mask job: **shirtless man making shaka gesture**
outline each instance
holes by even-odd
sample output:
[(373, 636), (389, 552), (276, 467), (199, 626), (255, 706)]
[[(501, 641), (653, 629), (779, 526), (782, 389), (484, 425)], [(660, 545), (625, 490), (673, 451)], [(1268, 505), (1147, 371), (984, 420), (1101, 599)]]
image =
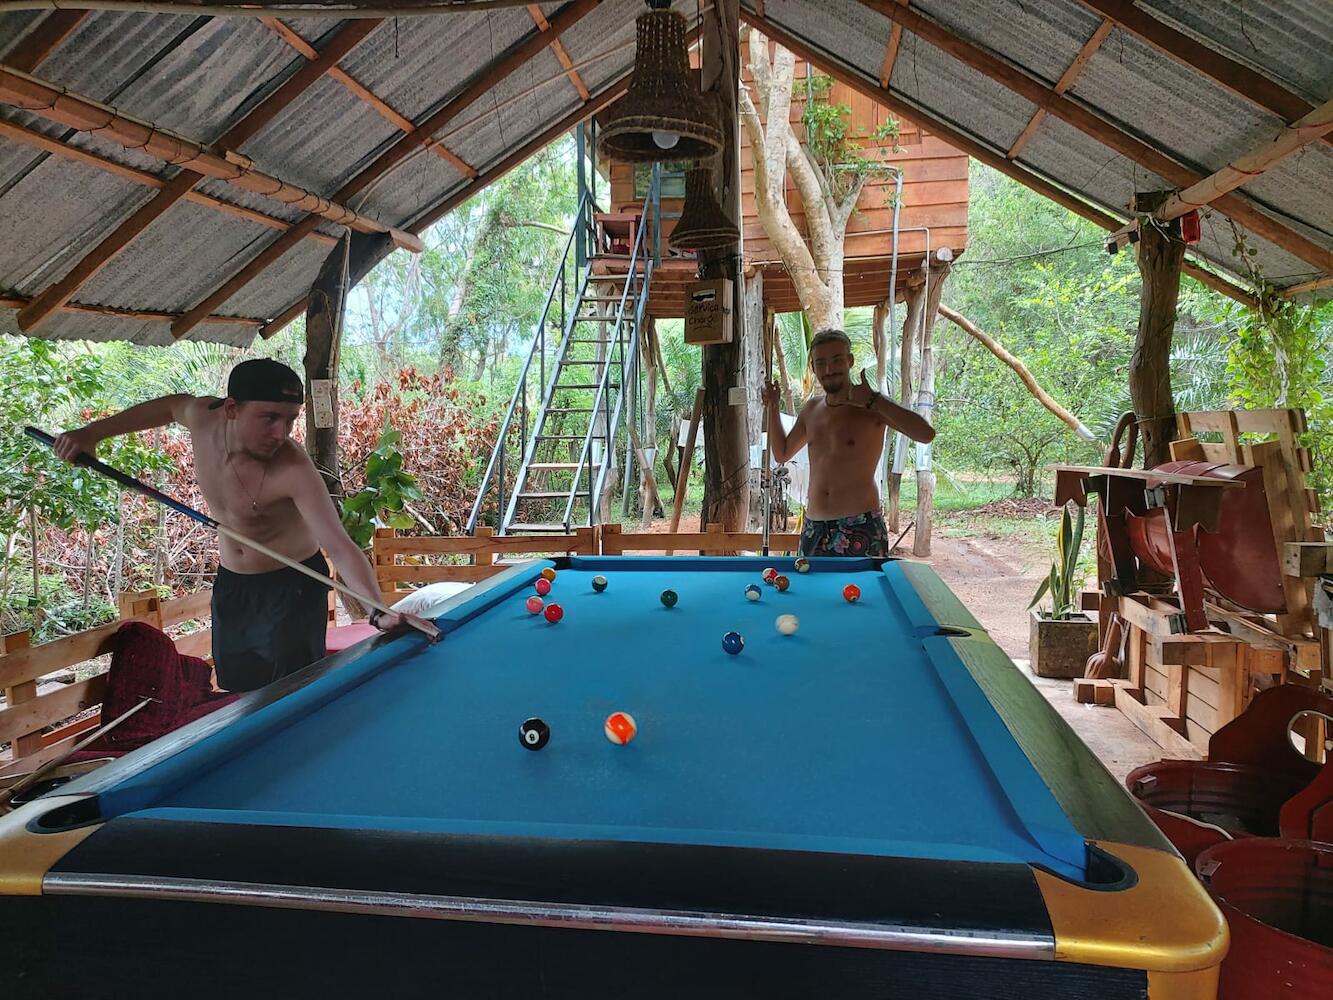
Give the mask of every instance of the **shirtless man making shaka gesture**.
[(809, 496), (800, 542), (801, 553), (808, 556), (889, 556), (889, 543), (877, 483), (877, 471), (887, 428), (896, 429), (915, 441), (926, 443), (934, 439), (935, 431), (925, 419), (879, 394), (867, 382), (863, 370), (859, 384), (851, 379), (853, 356), (849, 337), (838, 329), (817, 332), (810, 346), (810, 363), (824, 393), (805, 402), (790, 432), (784, 432), (780, 417), (778, 387), (771, 381), (765, 384), (763, 394), (773, 459), (780, 463), (788, 461), (808, 444), (810, 473)]

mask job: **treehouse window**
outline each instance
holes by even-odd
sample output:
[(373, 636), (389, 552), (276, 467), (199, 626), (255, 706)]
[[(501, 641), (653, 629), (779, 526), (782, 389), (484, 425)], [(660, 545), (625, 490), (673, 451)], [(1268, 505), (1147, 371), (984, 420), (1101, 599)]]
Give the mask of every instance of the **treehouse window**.
[[(661, 197), (667, 199), (683, 199), (685, 195), (685, 175), (690, 163), (683, 161), (676, 162), (662, 162), (661, 167)], [(651, 181), (652, 163), (635, 164), (634, 175), (634, 198), (640, 200), (647, 196)]]

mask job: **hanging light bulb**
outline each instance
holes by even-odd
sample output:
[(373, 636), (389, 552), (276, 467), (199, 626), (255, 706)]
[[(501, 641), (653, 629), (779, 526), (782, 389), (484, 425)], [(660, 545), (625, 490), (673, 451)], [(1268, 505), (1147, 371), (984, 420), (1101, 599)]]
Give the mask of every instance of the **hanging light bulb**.
[(636, 56), (632, 79), (625, 97), (614, 106), (610, 120), (601, 132), (598, 145), (599, 154), (606, 159), (627, 162), (649, 162), (665, 160), (668, 149), (672, 159), (691, 161), (713, 156), (722, 149), (722, 130), (712, 109), (704, 102), (689, 66), (686, 18), (670, 9), (667, 0), (648, 0), (651, 9), (636, 18)]

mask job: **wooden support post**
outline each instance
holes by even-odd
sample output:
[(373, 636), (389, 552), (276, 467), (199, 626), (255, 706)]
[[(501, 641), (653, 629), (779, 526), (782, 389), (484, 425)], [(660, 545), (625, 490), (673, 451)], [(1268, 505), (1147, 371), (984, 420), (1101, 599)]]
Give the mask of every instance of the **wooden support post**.
[[(935, 251), (935, 259), (930, 261), (921, 330), (921, 369), (915, 410), (929, 422), (934, 424), (935, 382), (935, 367), (933, 345), (933, 330), (944, 285), (951, 269), (952, 251), (945, 247)], [(933, 493), (935, 481), (932, 459), (932, 446), (928, 443), (916, 445), (917, 498), (913, 554), (918, 557), (930, 556), (933, 524)]]
[[(1132, 403), (1140, 421), (1144, 468), (1150, 468), (1170, 460), (1170, 444), (1175, 426), (1175, 415), (1170, 376), (1170, 354), (1185, 247), (1184, 243), (1151, 224), (1141, 226), (1136, 258), (1142, 281), (1139, 319), (1131, 361), (1129, 379)], [(1167, 191), (1136, 195), (1136, 211), (1153, 212), (1168, 196)]]
[[(906, 408), (912, 408), (914, 403), (913, 388), (913, 362), (917, 333), (923, 318), (926, 290), (925, 271), (917, 270), (907, 276), (905, 288), (905, 315), (902, 332), (899, 375), (900, 389), (899, 404)], [(888, 517), (888, 532), (896, 535), (900, 529), (900, 505), (901, 483), (906, 457), (906, 440), (901, 434), (895, 434), (891, 470), (889, 478)]]
[(766, 322), (767, 316), (764, 304), (763, 271), (756, 270), (753, 275), (747, 275), (744, 290), (744, 312), (742, 328), (747, 333), (743, 341), (743, 369), (742, 378), (746, 395), (746, 441), (749, 502), (745, 530), (761, 530), (763, 513), (761, 481), (762, 470), (749, 461), (752, 451), (760, 447), (763, 438), (765, 413), (762, 403), (762, 388), (768, 377)]
[[(689, 424), (681, 465), (676, 481), (674, 493), (673, 510), (668, 531), (673, 534), (677, 532), (687, 492), (691, 469), (693, 462), (694, 446), (703, 409), (705, 392), (703, 388), (697, 390)], [(667, 555), (673, 555), (675, 550), (667, 550)]]
[(343, 496), (337, 442), (339, 401), (337, 382), (342, 323), (348, 293), (394, 247), (388, 235), (351, 233), (334, 248), (326, 259), (311, 289), (306, 318), (305, 397), (306, 448), (335, 502)]
[[(719, 523), (732, 532), (744, 527), (750, 512), (749, 456), (745, 406), (731, 404), (730, 391), (743, 376), (744, 344), (752, 332), (746, 327), (744, 275), (739, 266), (740, 246), (698, 254), (702, 277), (729, 277), (733, 283), (733, 335), (731, 343), (705, 345), (702, 351), (702, 383), (705, 391), (704, 418), (705, 452), (705, 507), (700, 520)], [(724, 144), (716, 163), (714, 176), (719, 205), (735, 219), (742, 218), (739, 152), (739, 119), (738, 115), (740, 28), (738, 0), (716, 0), (703, 15), (702, 87), (706, 101), (710, 95), (717, 101)]]

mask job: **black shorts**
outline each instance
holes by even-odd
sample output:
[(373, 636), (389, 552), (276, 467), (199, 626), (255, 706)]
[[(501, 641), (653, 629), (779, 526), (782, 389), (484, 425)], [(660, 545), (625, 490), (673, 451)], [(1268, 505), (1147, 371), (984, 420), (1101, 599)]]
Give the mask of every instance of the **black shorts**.
[[(288, 567), (257, 574), (241, 574), (219, 566), (212, 593), (212, 649), (219, 686), (228, 691), (246, 691), (260, 688), (325, 656), (329, 588)], [(330, 568), (319, 551), (302, 564), (327, 577)]]

